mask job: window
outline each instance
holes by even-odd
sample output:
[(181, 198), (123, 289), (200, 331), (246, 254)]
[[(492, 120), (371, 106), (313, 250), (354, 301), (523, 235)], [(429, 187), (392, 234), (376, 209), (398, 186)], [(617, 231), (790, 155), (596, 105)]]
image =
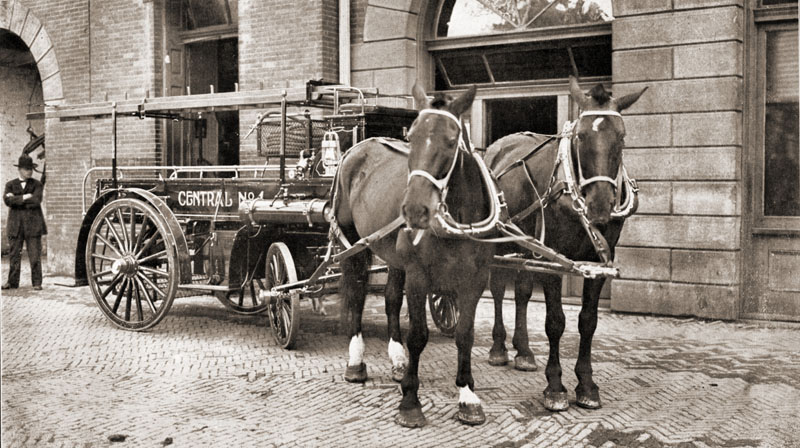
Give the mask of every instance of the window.
[(435, 60), (435, 90), (445, 90), (471, 84), (498, 84), (531, 81), (566, 79), (573, 71), (573, 63), (581, 77), (611, 77), (611, 40), (609, 35), (592, 39), (570, 39), (514, 45), (503, 45), (461, 49), (432, 53)]
[(763, 34), (766, 50), (763, 76), (765, 92), (763, 99), (764, 103), (763, 162), (763, 210), (764, 216), (800, 216), (800, 147), (797, 140), (800, 135), (798, 100), (798, 32), (796, 27), (792, 29), (769, 29)]
[(538, 28), (609, 22), (613, 19), (610, 0), (450, 0), (443, 2), (436, 32), (437, 37), (452, 37), (521, 31)]
[(238, 25), (238, 0), (182, 0), (182, 21), (184, 30), (194, 30), (208, 27), (226, 25)]

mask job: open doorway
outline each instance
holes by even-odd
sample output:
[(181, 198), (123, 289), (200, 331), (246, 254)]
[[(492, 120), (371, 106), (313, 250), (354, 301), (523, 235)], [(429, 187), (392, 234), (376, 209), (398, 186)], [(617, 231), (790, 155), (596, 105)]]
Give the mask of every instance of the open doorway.
[(558, 96), (533, 97), (486, 100), (487, 128), (487, 145), (507, 135), (519, 132), (527, 131), (545, 134), (556, 134), (558, 125)]
[[(44, 112), (42, 83), (35, 59), (24, 41), (17, 35), (5, 29), (0, 29), (0, 151), (4, 163), (0, 169), (2, 185), (18, 176), (17, 168), (13, 166), (21, 154), (28, 153), (38, 166), (34, 171), (34, 178), (44, 182), (44, 119), (27, 120), (27, 113), (40, 113)], [(1, 225), (6, 224), (8, 208), (3, 206), (0, 212)], [(3, 232), (2, 245), (2, 253), (6, 253), (9, 247), (5, 232)], [(42, 242), (45, 250), (46, 241)]]
[[(185, 49), (187, 57), (186, 82), (193, 94), (202, 94), (214, 92), (234, 92), (238, 81), (238, 38), (230, 38), (186, 44)], [(218, 111), (198, 118), (201, 122), (185, 128), (190, 134), (186, 140), (190, 159), (194, 165), (239, 165), (239, 115), (237, 111)]]

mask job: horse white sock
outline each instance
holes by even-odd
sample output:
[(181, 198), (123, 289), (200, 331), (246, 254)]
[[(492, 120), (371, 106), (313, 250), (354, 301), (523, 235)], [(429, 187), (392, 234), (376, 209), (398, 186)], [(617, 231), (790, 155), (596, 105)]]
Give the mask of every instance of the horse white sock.
[(388, 346), (388, 354), (394, 367), (407, 365), (407, 359), (403, 345), (401, 343), (397, 342), (390, 338)]
[(352, 337), (350, 342), (349, 349), (349, 357), (348, 366), (356, 366), (360, 365), (363, 361), (364, 347), (364, 343), (362, 333), (358, 333), (358, 334)]
[(459, 403), (468, 404), (479, 404), (481, 403), (479, 398), (468, 386), (464, 386), (459, 389)]

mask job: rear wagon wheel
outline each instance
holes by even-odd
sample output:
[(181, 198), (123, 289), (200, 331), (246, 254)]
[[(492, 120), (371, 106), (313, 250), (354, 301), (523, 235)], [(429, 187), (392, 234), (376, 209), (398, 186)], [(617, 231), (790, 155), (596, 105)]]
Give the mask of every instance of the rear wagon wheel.
[(456, 296), (451, 293), (446, 293), (442, 294), (436, 293), (430, 293), (428, 297), (429, 306), (432, 318), (436, 326), (442, 334), (449, 337), (453, 337), (459, 316), (459, 312), (456, 301)]
[(125, 198), (112, 201), (103, 208), (95, 219), (91, 227), (86, 248), (87, 279), (93, 295), (100, 309), (113, 324), (126, 330), (143, 331), (154, 327), (165, 317), (173, 302), (179, 284), (177, 258), (174, 247), (166, 243), (169, 230), (166, 220), (153, 207), (138, 199)]

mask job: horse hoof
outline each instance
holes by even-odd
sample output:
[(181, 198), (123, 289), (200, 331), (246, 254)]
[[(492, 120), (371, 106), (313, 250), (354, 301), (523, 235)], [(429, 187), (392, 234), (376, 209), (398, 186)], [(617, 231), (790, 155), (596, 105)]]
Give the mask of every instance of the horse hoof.
[(480, 404), (475, 404), (459, 403), (459, 410), (457, 414), (457, 417), (459, 421), (465, 424), (474, 426), (484, 424), (486, 420), (485, 415)]
[(598, 409), (602, 407), (601, 401), (599, 396), (599, 392), (595, 391), (589, 394), (577, 394), (576, 404), (580, 407), (588, 409)]
[(427, 424), (426, 419), (420, 407), (410, 409), (400, 409), (398, 414), (395, 419), (396, 423), (407, 428), (421, 428)]
[(543, 404), (545, 408), (551, 411), (556, 412), (566, 411), (569, 407), (568, 396), (566, 391), (562, 392), (550, 392), (545, 389), (544, 396), (544, 402)]
[(503, 366), (509, 363), (507, 350), (500, 353), (496, 353), (490, 352), (489, 359), (489, 364), (492, 366)]
[(519, 356), (519, 355), (515, 357), (515, 361), (514, 368), (517, 370), (531, 372), (537, 370), (537, 366), (535, 360), (533, 356)]
[(401, 382), (404, 376), (406, 371), (406, 367), (404, 366), (393, 366), (391, 371), (392, 373), (392, 379), (396, 382)]
[(347, 382), (356, 383), (362, 383), (366, 382), (367, 378), (367, 373), (366, 364), (362, 363), (356, 366), (352, 366), (348, 365), (344, 374), (344, 378)]

